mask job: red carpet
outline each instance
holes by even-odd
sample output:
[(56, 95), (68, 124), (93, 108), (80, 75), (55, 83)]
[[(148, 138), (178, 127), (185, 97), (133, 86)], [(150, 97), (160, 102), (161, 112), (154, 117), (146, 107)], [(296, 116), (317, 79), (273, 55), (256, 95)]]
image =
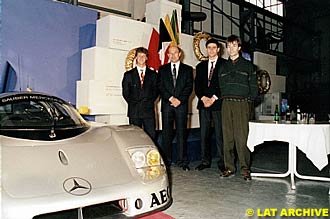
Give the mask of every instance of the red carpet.
[(156, 213), (139, 218), (142, 219), (176, 219), (168, 215), (163, 213), (164, 212), (158, 212)]

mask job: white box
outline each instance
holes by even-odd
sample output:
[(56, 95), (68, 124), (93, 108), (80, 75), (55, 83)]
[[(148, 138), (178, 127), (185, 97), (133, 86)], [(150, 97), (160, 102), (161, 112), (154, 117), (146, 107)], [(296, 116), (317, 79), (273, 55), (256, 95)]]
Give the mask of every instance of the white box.
[(97, 20), (96, 35), (96, 46), (103, 47), (111, 48), (128, 51), (134, 48), (138, 47), (143, 46), (147, 48), (148, 46), (152, 30), (152, 25), (143, 22), (117, 16), (113, 15), (110, 15)]
[(195, 95), (194, 90), (193, 92), (189, 99), (188, 112), (189, 113), (197, 113), (198, 115), (199, 111), (197, 108), (198, 101), (198, 97)]
[(100, 47), (91, 47), (93, 48), (84, 49), (82, 52), (82, 58), (81, 79), (82, 81), (89, 80), (105, 80), (113, 86), (121, 86), (121, 82), (125, 71), (125, 61), (128, 51), (124, 51), (120, 50), (104, 48)]
[(283, 94), (286, 90), (286, 78), (285, 76), (275, 75), (270, 74), (270, 78), (271, 82), (270, 88), (268, 92), (268, 93), (272, 93), (283, 92)]
[(125, 115), (121, 114), (109, 114), (107, 115), (96, 115), (95, 117), (95, 121), (98, 122), (113, 125), (125, 125), (129, 124), (129, 122), (128, 118), (126, 114)]
[[(191, 65), (194, 69), (199, 62), (194, 52), (193, 43), (193, 36), (185, 34), (180, 34), (180, 39), (181, 47), (183, 51), (184, 55), (184, 60), (182, 61), (186, 64)], [(204, 47), (205, 49), (205, 45), (203, 45)]]
[(177, 16), (178, 22), (179, 32), (181, 32), (181, 14), (182, 6), (179, 4), (166, 0), (155, 0), (146, 4), (146, 22), (150, 24), (156, 25), (159, 27), (160, 18), (165, 19), (165, 16), (168, 15), (170, 19), (174, 10), (178, 11), (177, 12)]
[(265, 115), (272, 115), (274, 114), (276, 105), (278, 105), (278, 106), (280, 110), (281, 105), (282, 95), (282, 93), (278, 92), (276, 93), (268, 93), (264, 95), (264, 98), (262, 103), (262, 114)]
[(257, 64), (258, 69), (262, 70), (266, 70), (270, 75), (276, 75), (276, 56), (275, 56), (260, 52), (256, 51), (258, 52), (254, 52), (254, 54), (253, 61), (256, 66)]
[(87, 106), (89, 109), (89, 115), (110, 114), (127, 114), (127, 105), (122, 95), (122, 87), (115, 87), (111, 85), (111, 82), (107, 81), (77, 81), (77, 108), (84, 106)]
[(260, 115), (255, 119), (259, 120), (266, 121), (274, 121), (274, 116), (270, 115)]
[(188, 114), (188, 121), (187, 128), (198, 128), (200, 127), (199, 120), (199, 114), (197, 113), (190, 113), (192, 114)]

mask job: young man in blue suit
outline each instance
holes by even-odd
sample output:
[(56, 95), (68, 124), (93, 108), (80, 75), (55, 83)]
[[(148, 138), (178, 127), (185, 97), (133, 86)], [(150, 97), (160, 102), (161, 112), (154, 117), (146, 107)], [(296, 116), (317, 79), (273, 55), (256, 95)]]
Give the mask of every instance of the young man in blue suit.
[(197, 170), (202, 170), (211, 166), (212, 154), (211, 156), (210, 138), (211, 124), (213, 120), (214, 127), (216, 144), (219, 156), (218, 167), (223, 172), (225, 168), (224, 164), (223, 151), (222, 126), (221, 117), (221, 106), (220, 91), (218, 77), (218, 70), (223, 67), (225, 60), (218, 56), (220, 51), (220, 43), (215, 39), (211, 38), (206, 43), (206, 49), (209, 59), (201, 62), (196, 66), (195, 93), (198, 98), (198, 103), (197, 107), (199, 110), (199, 115), (201, 138), (201, 153), (202, 163), (195, 168)]
[(124, 76), (122, 82), (122, 93), (124, 98), (128, 104), (128, 110), (127, 115), (129, 118), (129, 123), (143, 128), (146, 133), (155, 141), (155, 116), (154, 103), (157, 98), (159, 94), (157, 84), (157, 73), (146, 66), (146, 64), (148, 57), (148, 50), (143, 47), (139, 47), (136, 50), (135, 58), (136, 56), (136, 67), (124, 73)]
[(159, 86), (161, 101), (162, 123), (162, 147), (167, 164), (170, 165), (172, 161), (172, 146), (174, 122), (176, 127), (177, 149), (177, 165), (186, 171), (190, 171), (189, 162), (187, 156), (186, 132), (187, 126), (188, 101), (193, 89), (193, 71), (192, 67), (181, 62), (180, 59), (182, 52), (181, 48), (172, 45), (168, 50), (169, 61), (171, 62), (160, 67), (158, 72), (159, 78)]

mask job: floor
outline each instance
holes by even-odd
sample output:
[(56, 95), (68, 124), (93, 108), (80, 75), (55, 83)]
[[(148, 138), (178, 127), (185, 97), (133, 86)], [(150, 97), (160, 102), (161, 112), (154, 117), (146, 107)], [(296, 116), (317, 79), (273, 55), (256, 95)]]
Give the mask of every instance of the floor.
[[(216, 164), (215, 158), (211, 168), (200, 171), (193, 170), (200, 162), (196, 161), (190, 163), (191, 171), (186, 172), (175, 166), (171, 166), (169, 172), (172, 189), (173, 204), (163, 212), (177, 219), (220, 218), (230, 219), (249, 218), (265, 218), (262, 216), (274, 216), (272, 218), (281, 218), (290, 212), (288, 208), (299, 209), (293, 213), (299, 214), (299, 210), (304, 209), (315, 209), (325, 208), (329, 210), (330, 204), (330, 197), (328, 193), (330, 185), (328, 182), (322, 182), (296, 179), (296, 190), (290, 189), (290, 178), (283, 178), (275, 179), (255, 177), (249, 182), (244, 181), (240, 174), (236, 173), (235, 177), (229, 179), (220, 177)], [(252, 166), (251, 168), (253, 172), (262, 172), (266, 171), (275, 172), (286, 172), (287, 164), (287, 144), (279, 142), (269, 142), (255, 148), (257, 149), (252, 155)], [(298, 152), (298, 172), (309, 175), (329, 176), (329, 167), (327, 166), (320, 172), (316, 169), (303, 153)], [(308, 217), (311, 218), (329, 218), (327, 217)], [(246, 216), (250, 214), (253, 216)]]

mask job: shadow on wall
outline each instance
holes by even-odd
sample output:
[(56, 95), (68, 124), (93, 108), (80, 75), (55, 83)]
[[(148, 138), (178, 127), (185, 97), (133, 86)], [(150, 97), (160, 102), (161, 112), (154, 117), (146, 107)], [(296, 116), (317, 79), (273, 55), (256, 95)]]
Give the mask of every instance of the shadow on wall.
[(1, 77), (0, 84), (0, 89), (2, 93), (14, 90), (15, 87), (17, 83), (17, 75), (15, 70), (11, 65), (9, 62), (5, 62), (3, 69), (4, 70), (0, 73)]

